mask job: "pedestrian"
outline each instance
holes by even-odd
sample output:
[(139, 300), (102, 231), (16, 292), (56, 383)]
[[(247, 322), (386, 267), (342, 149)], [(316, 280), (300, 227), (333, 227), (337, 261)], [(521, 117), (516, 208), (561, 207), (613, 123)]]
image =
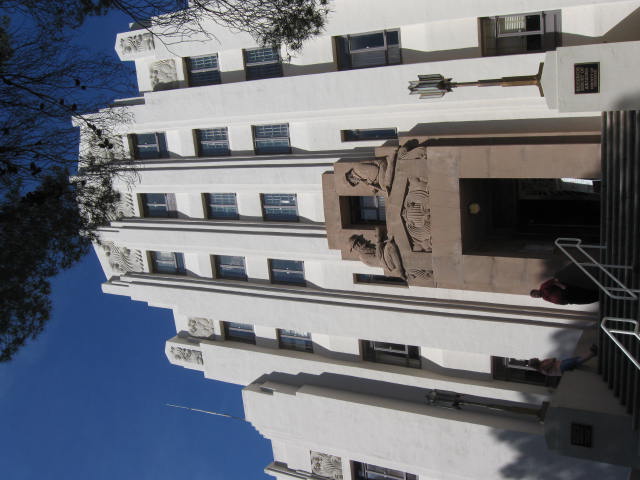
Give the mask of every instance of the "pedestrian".
[(534, 368), (540, 373), (547, 376), (561, 376), (566, 371), (570, 371), (581, 365), (597, 355), (598, 349), (596, 345), (592, 345), (588, 354), (583, 356), (577, 356), (561, 360), (555, 358), (548, 358), (540, 361), (538, 358), (533, 358), (528, 361), (528, 366)]
[(599, 298), (599, 294), (597, 289), (590, 289), (568, 283), (569, 282), (562, 282), (556, 278), (551, 278), (540, 285), (539, 289), (534, 289), (530, 291), (531, 298), (541, 298), (546, 301), (559, 305), (576, 304), (588, 304), (596, 302)]

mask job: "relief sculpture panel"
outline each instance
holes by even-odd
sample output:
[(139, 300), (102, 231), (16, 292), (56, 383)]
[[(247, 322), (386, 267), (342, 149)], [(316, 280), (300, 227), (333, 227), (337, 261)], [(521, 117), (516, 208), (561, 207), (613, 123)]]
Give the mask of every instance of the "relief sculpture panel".
[(333, 480), (343, 480), (342, 465), (341, 457), (313, 451), (310, 451), (312, 473), (315, 475)]
[(404, 226), (410, 239), (411, 246), (413, 251), (422, 252), (432, 252), (431, 239), (431, 218), (429, 204), (429, 193), (427, 181), (424, 179), (416, 177), (411, 177), (408, 183), (408, 190), (404, 200), (401, 214)]

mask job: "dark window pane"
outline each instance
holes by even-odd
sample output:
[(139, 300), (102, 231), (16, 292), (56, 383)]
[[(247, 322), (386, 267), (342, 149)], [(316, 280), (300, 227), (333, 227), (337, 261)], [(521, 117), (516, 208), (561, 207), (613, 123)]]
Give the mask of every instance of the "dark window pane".
[(365, 129), (347, 130), (343, 130), (343, 137), (344, 141), (362, 141), (369, 140), (392, 139), (397, 139), (397, 130), (394, 128), (379, 128), (375, 129)]
[(216, 257), (216, 261), (217, 275), (221, 278), (225, 278), (246, 280), (247, 279), (245, 267), (245, 259), (241, 256), (229, 256), (221, 255)]
[(270, 260), (271, 279), (275, 283), (305, 284), (304, 271), (304, 262), (300, 261), (284, 260)]
[(349, 45), (352, 52), (355, 50), (382, 47), (385, 45), (383, 32), (379, 32), (370, 34), (354, 35), (350, 36), (349, 41)]
[(238, 219), (238, 212), (236, 198), (236, 193), (213, 193), (205, 195), (208, 207), (208, 217), (216, 219)]

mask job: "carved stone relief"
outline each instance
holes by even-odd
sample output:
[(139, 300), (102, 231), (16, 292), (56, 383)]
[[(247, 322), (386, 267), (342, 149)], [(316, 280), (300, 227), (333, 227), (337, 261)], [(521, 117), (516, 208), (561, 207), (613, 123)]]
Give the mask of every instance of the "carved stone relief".
[(214, 336), (214, 325), (213, 320), (207, 318), (197, 317), (189, 318), (188, 323), (189, 334), (194, 337), (207, 338)]
[(377, 194), (381, 192), (387, 193), (390, 191), (393, 179), (395, 167), (395, 157), (387, 157), (354, 164), (352, 168), (346, 172), (345, 177), (348, 184), (354, 187), (360, 184), (364, 184), (370, 186), (372, 194)]
[(363, 235), (352, 235), (349, 240), (352, 251), (356, 252), (360, 261), (370, 266), (386, 268), (390, 276), (402, 278), (406, 278), (399, 251), (393, 237), (389, 238), (374, 245), (371, 241), (365, 239)]
[(113, 271), (116, 273), (124, 274), (128, 272), (143, 272), (143, 263), (142, 252), (138, 250), (131, 250), (125, 247), (116, 246), (113, 242), (104, 242), (102, 245), (103, 250), (108, 258), (109, 264)]
[(129, 55), (145, 51), (150, 51), (155, 49), (153, 35), (149, 32), (139, 33), (120, 38), (120, 50), (123, 55)]
[(172, 58), (167, 60), (162, 60), (152, 63), (149, 68), (151, 82), (153, 90), (164, 90), (178, 87), (177, 86), (177, 73), (175, 61)]
[(184, 347), (170, 346), (170, 353), (174, 360), (189, 363), (193, 363), (199, 365), (203, 365), (203, 359), (201, 351), (186, 348)]
[(116, 210), (115, 215), (117, 219), (134, 217), (135, 213), (134, 208), (134, 204), (133, 195), (130, 193), (120, 193), (120, 199), (116, 206)]
[(413, 177), (409, 179), (408, 190), (404, 200), (401, 215), (405, 228), (410, 239), (411, 246), (413, 251), (422, 252), (432, 252), (431, 237), (431, 220), (429, 204), (429, 193), (427, 181), (418, 177)]
[(410, 280), (420, 281), (424, 282), (433, 278), (433, 270), (421, 269), (407, 269), (407, 278)]
[(310, 451), (312, 473), (316, 475), (334, 480), (343, 480), (342, 465), (341, 457), (318, 452)]

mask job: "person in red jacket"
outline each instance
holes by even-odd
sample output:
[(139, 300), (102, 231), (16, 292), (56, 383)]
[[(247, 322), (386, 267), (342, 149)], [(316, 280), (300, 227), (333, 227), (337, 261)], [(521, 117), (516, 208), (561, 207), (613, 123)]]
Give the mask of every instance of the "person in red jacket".
[(531, 289), (530, 296), (534, 298), (541, 298), (546, 301), (559, 305), (576, 304), (589, 304), (598, 301), (599, 297), (598, 291), (562, 282), (556, 278), (552, 278), (542, 283), (538, 289)]

